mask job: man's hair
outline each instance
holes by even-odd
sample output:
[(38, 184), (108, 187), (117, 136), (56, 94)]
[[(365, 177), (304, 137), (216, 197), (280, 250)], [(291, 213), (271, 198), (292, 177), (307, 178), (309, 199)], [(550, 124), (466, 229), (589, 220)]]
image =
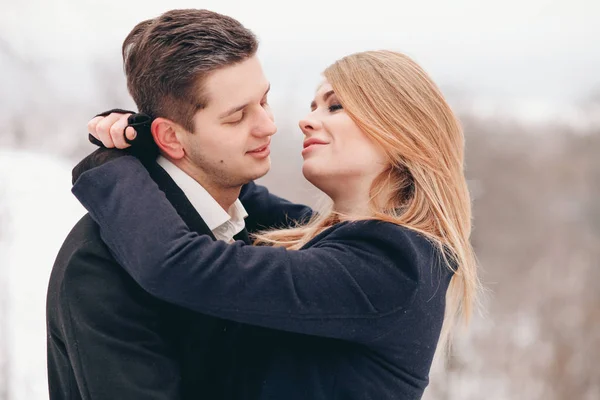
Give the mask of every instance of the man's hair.
[(258, 47), (257, 37), (238, 21), (230, 17), (206, 10), (190, 9), (170, 10), (156, 18), (144, 21), (135, 26), (123, 43), (122, 52), (128, 89), (138, 107), (139, 112), (146, 113), (153, 118), (160, 117), (167, 118), (179, 124), (190, 132), (194, 131), (193, 117), (197, 111), (205, 107), (209, 99), (203, 91), (203, 84), (208, 74), (221, 68), (239, 63), (255, 55)]

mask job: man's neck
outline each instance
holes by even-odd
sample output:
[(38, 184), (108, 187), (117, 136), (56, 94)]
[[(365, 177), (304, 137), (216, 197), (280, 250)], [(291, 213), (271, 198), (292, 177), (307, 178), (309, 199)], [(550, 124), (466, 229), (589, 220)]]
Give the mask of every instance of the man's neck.
[(227, 213), (229, 209), (238, 198), (241, 190), (241, 186), (233, 187), (226, 187), (218, 184), (205, 173), (191, 164), (188, 160), (184, 159), (177, 160), (167, 157), (166, 158), (171, 162), (201, 185), (217, 202)]

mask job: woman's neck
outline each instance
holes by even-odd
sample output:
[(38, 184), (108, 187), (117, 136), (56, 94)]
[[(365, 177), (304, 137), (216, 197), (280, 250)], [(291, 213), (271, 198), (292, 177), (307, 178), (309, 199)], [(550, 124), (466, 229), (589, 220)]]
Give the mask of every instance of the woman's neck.
[(330, 196), (333, 201), (333, 211), (341, 214), (343, 219), (351, 219), (369, 217), (373, 216), (373, 207), (379, 209), (383, 207), (390, 195), (390, 191), (387, 187), (375, 194), (375, 198), (371, 198), (371, 193), (372, 181), (362, 181), (352, 185), (348, 184), (342, 189)]
[(352, 219), (369, 216), (372, 214), (369, 204), (369, 199), (361, 196), (357, 196), (351, 198), (349, 197), (334, 199), (333, 204), (333, 211), (339, 214), (344, 219)]

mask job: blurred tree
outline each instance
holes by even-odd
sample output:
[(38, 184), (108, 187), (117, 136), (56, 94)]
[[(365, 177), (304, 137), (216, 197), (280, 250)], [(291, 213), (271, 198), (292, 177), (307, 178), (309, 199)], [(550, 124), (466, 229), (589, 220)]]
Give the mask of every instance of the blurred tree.
[(594, 362), (600, 358), (600, 271), (598, 264), (600, 253), (600, 133), (597, 128), (588, 132), (575, 132), (568, 126), (527, 127), (511, 122), (462, 117), (467, 137), (467, 175), (477, 188), (474, 198), (474, 221), (473, 242), (480, 261), (483, 280), (492, 293), (486, 303), (487, 318), (477, 318), (468, 337), (460, 338), (448, 370), (433, 372), (441, 375), (446, 374), (444, 387), (438, 384), (432, 385), (427, 399), (480, 399), (484, 392), (486, 399), (595, 399), (600, 397), (600, 374)]

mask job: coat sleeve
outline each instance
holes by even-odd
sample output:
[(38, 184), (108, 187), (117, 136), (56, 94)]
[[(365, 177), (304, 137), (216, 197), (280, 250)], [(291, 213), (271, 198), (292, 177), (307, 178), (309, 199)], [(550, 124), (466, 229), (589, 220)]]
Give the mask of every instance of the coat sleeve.
[(307, 250), (291, 251), (282, 248), (245, 246), (240, 242), (231, 245), (190, 232), (138, 161), (131, 157), (123, 157), (82, 174), (72, 191), (100, 226), (102, 236), (120, 263), (143, 288), (156, 297), (202, 313), (249, 324), (275, 329), (367, 343), (375, 340), (389, 330), (415, 298), (419, 272), (415, 265), (416, 251), (409, 238), (394, 225), (372, 221), (348, 224)]
[(248, 232), (253, 233), (263, 230), (290, 227), (296, 224), (308, 221), (313, 214), (313, 210), (309, 207), (301, 204), (293, 203), (269, 192), (266, 187), (250, 182), (242, 187), (240, 195), (240, 200), (248, 212), (248, 216), (245, 221)]

